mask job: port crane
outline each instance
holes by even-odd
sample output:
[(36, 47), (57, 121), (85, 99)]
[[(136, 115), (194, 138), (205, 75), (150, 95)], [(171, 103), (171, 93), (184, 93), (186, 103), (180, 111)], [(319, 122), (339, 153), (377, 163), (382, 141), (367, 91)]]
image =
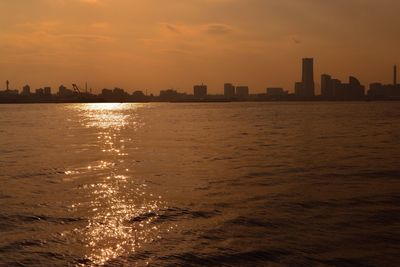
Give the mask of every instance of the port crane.
[(72, 84), (73, 89), (75, 93), (81, 94), (82, 93), (78, 86), (76, 84)]
[[(74, 92), (80, 95), (83, 94), (88, 94), (87, 86), (87, 82), (85, 85), (85, 92), (82, 91), (76, 84), (72, 84), (72, 85)], [(91, 94), (91, 89), (90, 92)]]

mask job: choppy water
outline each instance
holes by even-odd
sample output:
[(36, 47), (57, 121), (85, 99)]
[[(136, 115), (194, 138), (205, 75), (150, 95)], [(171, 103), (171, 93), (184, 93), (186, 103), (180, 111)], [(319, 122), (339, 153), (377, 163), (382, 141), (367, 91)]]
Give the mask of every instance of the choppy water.
[(400, 103), (244, 103), (208, 104), (120, 104), (0, 105), (0, 266), (6, 266), (257, 266), (398, 266), (400, 245)]

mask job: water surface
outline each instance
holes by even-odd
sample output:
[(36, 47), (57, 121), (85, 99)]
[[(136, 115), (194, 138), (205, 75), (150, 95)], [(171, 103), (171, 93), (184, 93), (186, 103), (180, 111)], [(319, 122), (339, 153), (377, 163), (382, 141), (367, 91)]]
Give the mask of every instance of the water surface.
[(207, 104), (92, 104), (0, 105), (0, 266), (245, 266), (398, 266), (400, 243), (400, 103), (239, 103)]

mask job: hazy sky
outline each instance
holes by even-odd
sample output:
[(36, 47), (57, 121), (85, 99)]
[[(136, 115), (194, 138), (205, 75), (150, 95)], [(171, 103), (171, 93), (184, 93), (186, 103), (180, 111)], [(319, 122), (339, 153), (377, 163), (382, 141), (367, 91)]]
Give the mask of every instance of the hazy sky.
[(0, 88), (4, 88), (4, 80), (9, 79), (13, 88), (19, 88), (28, 83), (34, 88), (50, 85), (56, 92), (60, 83), (69, 86), (73, 83), (83, 85), (86, 80), (95, 89), (121, 87), (129, 91), (143, 88), (155, 93), (162, 89), (173, 87), (181, 91), (192, 92), (192, 85), (203, 82), (209, 85), (209, 90), (214, 93), (221, 92), (224, 82), (250, 86), (251, 92), (262, 92), (267, 87), (282, 86), (292, 91), (294, 81), (300, 80), (301, 57), (315, 57), (315, 77), (318, 84), (320, 73), (329, 73), (345, 81), (350, 74), (357, 76), (366, 85), (373, 81), (391, 82), (393, 63), (400, 63), (400, 1), (396, 0), (0, 0)]

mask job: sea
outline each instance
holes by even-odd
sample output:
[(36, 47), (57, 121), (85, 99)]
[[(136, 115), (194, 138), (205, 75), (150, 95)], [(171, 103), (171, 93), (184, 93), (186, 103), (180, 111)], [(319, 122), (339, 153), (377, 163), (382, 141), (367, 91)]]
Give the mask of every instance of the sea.
[(144, 103), (50, 104), (0, 105), (0, 266), (274, 266), (394, 266), (400, 266), (400, 102), (250, 102), (246, 103)]

